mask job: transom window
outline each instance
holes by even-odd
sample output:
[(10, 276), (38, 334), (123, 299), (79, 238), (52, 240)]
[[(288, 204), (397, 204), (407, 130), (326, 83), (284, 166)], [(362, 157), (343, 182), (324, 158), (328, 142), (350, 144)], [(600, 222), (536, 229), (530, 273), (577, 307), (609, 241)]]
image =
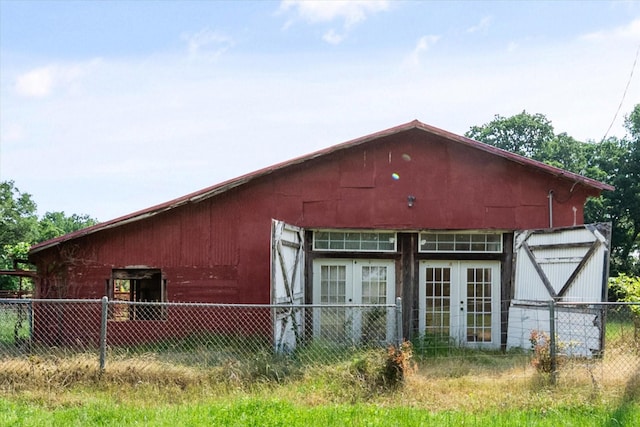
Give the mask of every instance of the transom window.
[(313, 237), (313, 246), (314, 250), (327, 251), (376, 252), (395, 252), (397, 239), (395, 232), (383, 232), (369, 231), (365, 232), (357, 231), (330, 231), (322, 230), (320, 231), (315, 231)]
[(502, 253), (502, 233), (450, 233), (421, 232), (419, 242), (419, 252), (462, 252), (485, 253)]

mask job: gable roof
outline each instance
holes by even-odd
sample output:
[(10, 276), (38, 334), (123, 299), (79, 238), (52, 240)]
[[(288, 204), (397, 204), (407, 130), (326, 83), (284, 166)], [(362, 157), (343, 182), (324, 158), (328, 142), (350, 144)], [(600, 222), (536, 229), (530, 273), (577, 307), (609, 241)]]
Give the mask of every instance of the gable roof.
[(172, 200), (80, 230), (46, 241), (37, 244), (31, 247), (29, 252), (34, 253), (44, 250), (63, 242), (71, 240), (100, 231), (120, 226), (129, 223), (139, 221), (186, 204), (199, 202), (283, 169), (350, 148), (365, 144), (378, 139), (415, 129), (421, 130), (425, 132), (468, 147), (489, 153), (531, 168), (599, 190), (614, 190), (613, 186), (534, 160), (500, 149), (496, 147), (425, 124), (416, 120), (407, 123), (332, 146), (312, 153), (270, 166), (200, 190)]

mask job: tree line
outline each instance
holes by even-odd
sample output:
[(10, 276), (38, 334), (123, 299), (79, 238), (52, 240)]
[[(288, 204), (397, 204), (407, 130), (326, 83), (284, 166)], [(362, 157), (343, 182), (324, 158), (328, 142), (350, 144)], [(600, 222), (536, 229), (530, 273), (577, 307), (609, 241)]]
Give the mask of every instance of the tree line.
[[(72, 214), (68, 217), (63, 211), (55, 212), (46, 212), (40, 219), (37, 214), (37, 205), (30, 194), (21, 192), (16, 186), (13, 180), (0, 182), (0, 270), (12, 270), (16, 268), (29, 269), (25, 264), (28, 251), (31, 245), (63, 235), (96, 224), (97, 220), (85, 214)], [(17, 290), (20, 283), (18, 278), (4, 275), (0, 275), (0, 290)]]
[[(531, 114), (525, 111), (510, 117), (496, 115), (492, 121), (483, 125), (471, 127), (465, 136), (614, 186), (616, 191), (611, 192), (605, 191), (600, 197), (589, 199), (585, 207), (585, 222), (611, 222), (613, 226), (611, 248), (611, 275), (640, 276), (640, 103), (625, 118), (626, 135), (621, 138), (613, 136), (600, 141), (579, 141), (565, 133), (556, 134), (551, 121), (542, 114)], [(0, 182), (0, 270), (14, 269), (16, 262), (25, 262), (30, 245), (96, 224), (97, 220), (85, 214), (72, 214), (68, 216), (63, 212), (48, 212), (39, 218), (37, 214), (37, 205), (30, 194), (21, 192), (13, 181)], [(15, 290), (19, 283), (18, 278), (0, 275), (0, 290)]]
[(612, 229), (610, 267), (611, 275), (626, 274), (632, 276), (640, 276), (640, 270), (640, 104), (637, 104), (625, 118), (626, 135), (621, 138), (613, 136), (600, 141), (579, 141), (565, 133), (556, 134), (550, 120), (541, 114), (530, 114), (525, 111), (510, 117), (495, 116), (491, 122), (480, 126), (473, 126), (465, 135), (471, 138), (611, 185), (615, 186), (615, 191), (604, 191), (600, 197), (589, 199), (585, 206), (585, 222), (612, 222)]

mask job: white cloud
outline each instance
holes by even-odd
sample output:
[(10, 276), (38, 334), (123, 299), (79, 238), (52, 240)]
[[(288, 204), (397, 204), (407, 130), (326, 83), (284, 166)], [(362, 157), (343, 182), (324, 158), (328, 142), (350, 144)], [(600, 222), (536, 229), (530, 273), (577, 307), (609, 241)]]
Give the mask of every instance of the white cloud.
[(16, 89), (19, 94), (26, 97), (45, 97), (51, 94), (54, 84), (53, 67), (44, 67), (42, 68), (35, 69), (19, 76), (18, 77), (16, 83)]
[(365, 20), (367, 15), (387, 10), (389, 7), (389, 1), (383, 0), (339, 0), (333, 1), (311, 0), (285, 0), (281, 2), (280, 11), (287, 11), (291, 9), (296, 9), (299, 16), (305, 20), (312, 23), (319, 22), (328, 22), (343, 18), (346, 28)]
[(436, 35), (425, 35), (420, 38), (417, 42), (415, 47), (405, 61), (405, 66), (415, 67), (420, 65), (421, 57), (435, 44), (440, 40), (440, 36)]
[(286, 13), (292, 10), (295, 16), (287, 21), (284, 27), (289, 29), (296, 17), (306, 22), (314, 24), (319, 23), (328, 23), (336, 21), (342, 21), (343, 34), (339, 34), (333, 29), (328, 30), (323, 36), (323, 39), (329, 43), (336, 44), (342, 42), (351, 28), (357, 24), (365, 21), (367, 17), (373, 14), (389, 10), (390, 2), (386, 0), (339, 0), (333, 1), (311, 0), (283, 0), (280, 5), (279, 13)]
[(24, 139), (26, 135), (25, 131), (23, 126), (17, 123), (8, 123), (0, 129), (0, 140), (8, 142), (18, 142)]
[(83, 77), (87, 75), (101, 63), (100, 59), (93, 60), (79, 64), (52, 64), (31, 70), (18, 75), (15, 79), (15, 88), (18, 95), (25, 97), (40, 98), (44, 98), (52, 95), (56, 89), (63, 88), (70, 88)]
[(323, 40), (331, 44), (337, 45), (343, 41), (345, 36), (337, 33), (334, 29), (329, 29), (323, 36)]
[(193, 59), (196, 58), (211, 60), (215, 60), (216, 59), (234, 45), (234, 40), (230, 37), (215, 31), (205, 29), (193, 34), (185, 34), (181, 37), (187, 44), (187, 49), (189, 57)]
[(479, 23), (475, 25), (468, 28), (467, 31), (469, 33), (474, 33), (479, 32), (486, 33), (492, 22), (492, 17), (488, 16), (487, 17), (483, 17)]
[(594, 32), (583, 35), (582, 38), (586, 40), (596, 41), (619, 40), (640, 40), (640, 18), (636, 18), (627, 25), (618, 27), (611, 29)]

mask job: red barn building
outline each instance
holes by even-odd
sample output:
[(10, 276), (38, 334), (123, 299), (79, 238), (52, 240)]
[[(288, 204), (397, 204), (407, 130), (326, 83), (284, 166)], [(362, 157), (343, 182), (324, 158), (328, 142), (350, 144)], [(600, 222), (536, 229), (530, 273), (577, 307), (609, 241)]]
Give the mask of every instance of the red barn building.
[[(139, 301), (243, 303), (300, 302), (311, 303), (392, 303), (398, 296), (403, 299), (403, 325), (407, 337), (434, 331), (446, 332), (464, 344), (495, 348), (506, 347), (508, 316), (522, 316), (517, 301), (559, 299), (602, 300), (606, 295), (608, 234), (605, 226), (583, 226), (583, 207), (588, 197), (597, 197), (611, 186), (414, 121), (236, 178), (186, 196), (32, 246), (28, 258), (38, 267), (36, 298), (115, 298)], [(545, 267), (543, 251), (566, 250), (567, 233), (577, 235), (570, 247), (585, 249), (567, 273)], [(283, 233), (294, 256), (282, 255), (279, 238)], [(298, 266), (284, 273), (277, 256)], [(288, 276), (288, 292), (276, 287), (281, 275)], [(170, 323), (171, 319), (150, 313), (145, 320)], [(597, 279), (593, 283), (575, 285), (583, 276)], [(520, 268), (513, 258), (527, 260)]]

